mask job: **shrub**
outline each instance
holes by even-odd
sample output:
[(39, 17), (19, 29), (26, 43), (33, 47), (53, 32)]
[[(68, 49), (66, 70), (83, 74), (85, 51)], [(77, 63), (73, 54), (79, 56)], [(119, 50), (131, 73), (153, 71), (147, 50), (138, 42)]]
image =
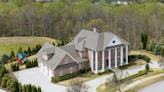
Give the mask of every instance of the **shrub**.
[(14, 79), (9, 79), (7, 82), (6, 87), (9, 91), (10, 89), (10, 85), (13, 80)]
[(13, 80), (10, 85), (11, 92), (19, 92), (19, 85), (17, 81), (15, 80)]
[(37, 92), (37, 90), (35, 86), (33, 84), (32, 88), (32, 92)]
[(54, 82), (54, 77), (51, 77), (51, 81)]
[(108, 72), (111, 72), (110, 68), (109, 70), (108, 68)]
[(156, 55), (160, 55), (161, 48), (162, 48), (161, 44), (157, 44), (154, 49), (154, 54)]
[(7, 77), (3, 77), (2, 79), (1, 86), (5, 88), (6, 86), (6, 82), (7, 84), (8, 78)]
[(20, 82), (19, 85), (19, 92), (22, 92), (22, 86)]
[(38, 88), (37, 92), (41, 92), (41, 87), (38, 87)]
[(149, 71), (149, 64), (147, 63), (145, 67), (145, 70), (148, 71)]
[(99, 73), (98, 71), (98, 75), (101, 75), (100, 71)]
[(89, 74), (92, 75), (94, 73), (91, 71), (89, 71)]

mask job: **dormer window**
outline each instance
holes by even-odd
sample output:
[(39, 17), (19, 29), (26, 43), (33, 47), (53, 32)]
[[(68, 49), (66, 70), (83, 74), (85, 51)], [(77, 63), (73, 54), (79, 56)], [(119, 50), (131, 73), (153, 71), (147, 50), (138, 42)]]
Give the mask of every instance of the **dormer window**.
[(67, 64), (68, 59), (66, 57), (65, 60), (65, 64)]
[(46, 61), (48, 58), (48, 56), (47, 55), (43, 53), (43, 57)]
[(86, 52), (84, 52), (83, 55), (86, 56)]
[(115, 41), (112, 42), (115, 43)]

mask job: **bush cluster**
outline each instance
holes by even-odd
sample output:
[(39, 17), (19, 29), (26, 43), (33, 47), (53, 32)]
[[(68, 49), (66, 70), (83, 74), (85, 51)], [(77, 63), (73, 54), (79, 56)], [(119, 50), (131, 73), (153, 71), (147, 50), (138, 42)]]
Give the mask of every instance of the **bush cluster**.
[(27, 84), (29, 85), (24, 85), (23, 87), (23, 91), (26, 92), (41, 92), (41, 87), (36, 88), (36, 86), (35, 85)]
[(58, 77), (54, 79), (52, 76), (51, 81), (56, 82), (57, 82), (65, 80), (72, 78), (73, 78), (80, 75), (80, 73), (79, 72), (73, 73), (62, 76)]
[(30, 68), (33, 67), (38, 66), (37, 59), (34, 59), (34, 60), (26, 62), (26, 68)]
[(129, 56), (129, 60), (135, 59), (136, 58), (146, 60), (144, 61), (149, 62), (151, 60), (148, 56), (139, 54), (137, 55), (133, 55)]
[(108, 72), (112, 72), (111, 71), (109, 68), (108, 70), (106, 70), (103, 72), (98, 72), (98, 75), (101, 75)]
[[(86, 73), (86, 69), (84, 68), (85, 69), (80, 69), (80, 73)], [(91, 71), (91, 68), (89, 66), (87, 69), (87, 72)]]
[(15, 64), (11, 64), (11, 67), (13, 71), (18, 71), (19, 69), (19, 63), (13, 63)]
[(147, 71), (146, 70), (142, 70), (140, 71), (136, 74), (130, 76), (123, 79), (121, 79), (121, 81), (125, 81), (130, 79), (135, 78), (142, 75), (147, 74)]

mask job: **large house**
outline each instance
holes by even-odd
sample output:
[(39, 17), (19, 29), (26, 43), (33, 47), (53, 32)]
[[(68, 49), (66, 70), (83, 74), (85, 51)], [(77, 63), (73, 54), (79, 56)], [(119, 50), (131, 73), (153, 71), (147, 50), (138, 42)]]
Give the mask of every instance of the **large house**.
[(36, 55), (36, 56), (38, 60), (38, 67), (45, 73), (50, 77), (54, 77), (54, 78), (78, 71), (86, 67), (91, 67), (91, 71), (97, 74), (97, 73), (106, 70), (104, 69), (109, 69), (116, 68), (124, 64), (128, 64), (128, 47), (129, 43), (111, 32), (106, 32), (98, 33), (98, 29), (94, 27), (93, 31), (90, 31), (83, 29), (79, 32), (72, 42), (69, 43), (64, 46), (56, 47), (48, 43), (44, 43), (46, 44), (40, 49)]

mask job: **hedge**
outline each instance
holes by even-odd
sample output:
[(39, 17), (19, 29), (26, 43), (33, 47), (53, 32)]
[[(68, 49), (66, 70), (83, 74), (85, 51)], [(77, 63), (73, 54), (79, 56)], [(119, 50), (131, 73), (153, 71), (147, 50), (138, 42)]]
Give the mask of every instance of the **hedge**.
[(19, 69), (19, 63), (13, 63), (15, 64), (11, 64), (11, 67), (13, 71), (18, 71)]
[(142, 70), (140, 71), (136, 74), (130, 76), (123, 79), (121, 79), (121, 81), (125, 81), (130, 79), (135, 78), (142, 75), (147, 74), (147, 71), (146, 70)]
[(38, 66), (37, 59), (34, 59), (34, 60), (27, 62), (26, 63), (26, 68), (29, 68)]
[(55, 78), (51, 77), (51, 81), (56, 82), (62, 81), (65, 80), (72, 78), (73, 78), (80, 75), (80, 73), (78, 72), (74, 73), (73, 73), (62, 76), (58, 77), (54, 79)]
[(133, 55), (129, 56), (129, 60), (136, 59), (134, 58), (142, 59), (148, 62), (150, 61), (148, 60), (151, 60), (148, 56), (139, 54), (137, 55)]
[(109, 68), (108, 70), (106, 70), (103, 72), (98, 72), (98, 75), (101, 75), (108, 72), (112, 72), (111, 71)]
[[(84, 68), (85, 69), (80, 69), (80, 73), (86, 73), (86, 69)], [(89, 66), (87, 69), (87, 72), (91, 71), (91, 68)]]

